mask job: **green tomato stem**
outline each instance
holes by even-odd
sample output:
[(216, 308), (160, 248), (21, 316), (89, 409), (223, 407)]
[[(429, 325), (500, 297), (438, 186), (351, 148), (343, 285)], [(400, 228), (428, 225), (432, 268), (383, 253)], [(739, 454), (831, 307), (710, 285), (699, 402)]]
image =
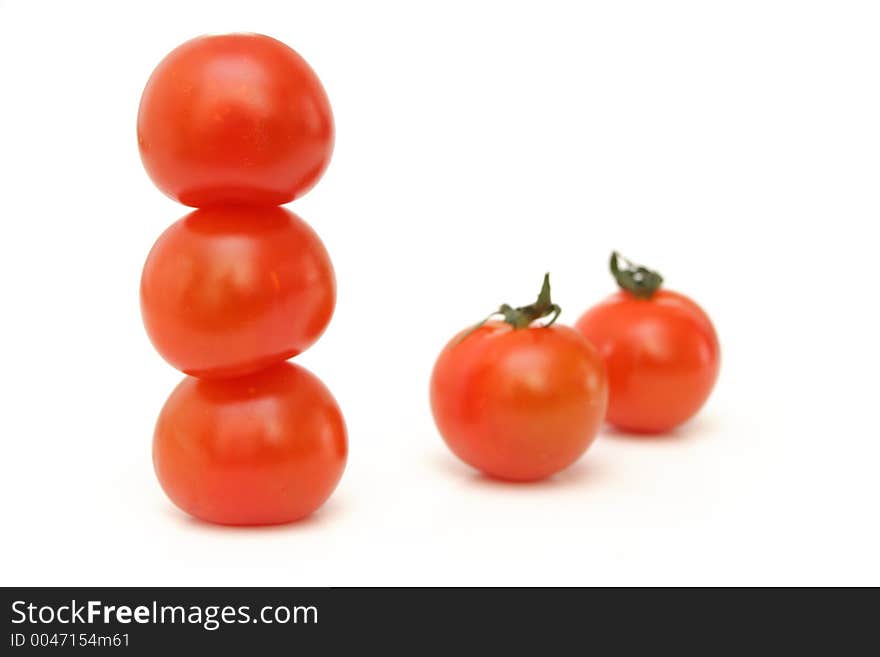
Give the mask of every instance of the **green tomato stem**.
[(471, 330), (476, 330), (497, 314), (501, 316), (503, 320), (516, 330), (528, 328), (537, 320), (550, 316), (550, 320), (542, 326), (549, 327), (556, 321), (561, 311), (561, 307), (552, 302), (549, 278), (549, 272), (544, 277), (541, 289), (536, 301), (528, 306), (513, 307), (508, 304), (503, 304), (494, 312)]
[[(610, 264), (610, 270), (619, 287), (629, 292), (638, 298), (650, 299), (662, 285), (663, 277), (657, 272), (636, 264), (615, 252), (611, 253)], [(621, 268), (620, 261), (625, 262), (625, 268)]]

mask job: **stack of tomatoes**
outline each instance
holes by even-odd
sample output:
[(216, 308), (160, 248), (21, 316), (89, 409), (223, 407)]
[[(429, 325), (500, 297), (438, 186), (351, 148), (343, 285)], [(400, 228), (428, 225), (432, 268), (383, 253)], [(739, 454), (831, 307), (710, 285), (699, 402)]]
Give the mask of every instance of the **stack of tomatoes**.
[(143, 165), (158, 188), (173, 199), (197, 209), (170, 226), (153, 246), (144, 268), (140, 289), (143, 320), (153, 345), (170, 364), (188, 375), (172, 393), (158, 417), (153, 446), (154, 466), (161, 485), (174, 503), (198, 519), (225, 524), (272, 524), (298, 520), (315, 510), (330, 496), (342, 475), (348, 450), (343, 415), (329, 391), (313, 373), (286, 361), (310, 347), (327, 327), (335, 306), (335, 280), (331, 261), (318, 235), (300, 218), (281, 206), (306, 193), (322, 175), (331, 157), (334, 135), (332, 114), (324, 88), (308, 64), (285, 44), (261, 35), (235, 34), (195, 38), (175, 49), (156, 67), (143, 92), (136, 126)]

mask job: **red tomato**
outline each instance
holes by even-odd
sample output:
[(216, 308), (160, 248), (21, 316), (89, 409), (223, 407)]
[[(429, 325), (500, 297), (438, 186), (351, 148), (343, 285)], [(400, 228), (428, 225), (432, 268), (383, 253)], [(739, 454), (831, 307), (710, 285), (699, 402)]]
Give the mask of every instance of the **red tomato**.
[(255, 208), (227, 207), (197, 210), (172, 225), (159, 238), (147, 258), (141, 281), (141, 308), (146, 329), (156, 349), (171, 364), (185, 373), (204, 378), (231, 377), (253, 372), (296, 355), (313, 343), (327, 326), (335, 305), (335, 277), (327, 252), (315, 232), (293, 213), (278, 207)]
[(685, 295), (659, 288), (662, 278), (656, 273), (630, 263), (629, 269), (620, 271), (615, 253), (612, 257), (612, 271), (623, 289), (588, 311), (578, 321), (575, 326), (598, 350), (605, 362), (609, 383), (608, 421), (626, 431), (656, 433), (671, 430), (695, 415), (710, 395), (719, 371), (720, 348), (714, 327), (705, 312)]
[(594, 348), (572, 328), (556, 324), (544, 326), (532, 325), (535, 320), (550, 314), (558, 315), (559, 308), (549, 301), (549, 283), (546, 277), (541, 296), (534, 305), (514, 309), (506, 305), (499, 309), (506, 321), (491, 321), (460, 333), (448, 343), (438, 358), (433, 371), (430, 388), (432, 410), (440, 433), (451, 450), (464, 461), (491, 476), (512, 481), (538, 480), (558, 472), (578, 459), (593, 441), (604, 416), (607, 393), (605, 374), (601, 360)]
[(160, 414), (155, 431), (153, 447), (154, 466), (161, 486), (172, 501), (185, 512), (208, 522), (237, 525), (276, 524), (294, 521), (309, 515), (326, 501), (340, 480), (346, 462), (347, 442), (343, 418), (333, 397), (319, 379), (301, 367), (287, 362), (246, 377), (220, 381), (185, 378), (171, 394)]
[(138, 141), (143, 163), (151, 179), (163, 193), (188, 206), (203, 207), (225, 204), (277, 205), (289, 202), (311, 188), (326, 169), (333, 149), (334, 129), (329, 101), (316, 75), (298, 54), (278, 40), (257, 34), (232, 34), (200, 37), (184, 43), (165, 57), (152, 73), (142, 94), (137, 123)]

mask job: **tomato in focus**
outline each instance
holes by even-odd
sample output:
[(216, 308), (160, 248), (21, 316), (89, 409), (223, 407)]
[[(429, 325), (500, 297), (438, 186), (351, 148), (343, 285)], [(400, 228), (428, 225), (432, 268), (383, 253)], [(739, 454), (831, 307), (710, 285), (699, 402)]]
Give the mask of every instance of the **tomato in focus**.
[(306, 223), (287, 209), (276, 207), (254, 208), (234, 206), (196, 210), (171, 226), (159, 238), (146, 259), (141, 282), (141, 309), (144, 323), (153, 345), (170, 364), (189, 375), (207, 378), (232, 377), (250, 373), (297, 355), (317, 340), (330, 321), (335, 305), (335, 279), (331, 261), (319, 237)]
[(715, 330), (708, 316), (694, 301), (679, 293), (659, 288), (663, 278), (654, 272), (630, 263), (629, 269), (620, 270), (617, 254), (612, 254), (612, 271), (622, 289), (586, 312), (574, 325), (598, 350), (605, 362), (609, 383), (608, 422), (623, 430), (638, 433), (661, 433), (671, 430), (695, 415), (709, 397), (718, 375), (720, 366), (720, 346)]
[(276, 39), (256, 34), (230, 34), (196, 37), (173, 50), (156, 67), (144, 88), (137, 119), (137, 134), (142, 161), (151, 179), (162, 192), (185, 205), (200, 207), (234, 204), (275, 206), (286, 203), (303, 194), (317, 182), (329, 163), (334, 141), (334, 126), (328, 98), (316, 74), (296, 52)]
[(606, 379), (602, 362), (596, 350), (573, 328), (557, 324), (542, 326), (531, 323), (551, 313), (558, 315), (558, 306), (550, 303), (549, 282), (546, 277), (542, 294), (534, 305), (518, 308), (502, 307), (499, 312), (505, 316), (505, 321), (489, 321), (460, 333), (447, 344), (436, 361), (430, 384), (431, 407), (439, 432), (451, 450), (465, 462), (491, 476), (512, 481), (528, 481), (542, 479), (563, 469), (578, 459), (593, 442), (604, 417), (607, 395)]
[(173, 503), (192, 516), (215, 524), (256, 525), (286, 523), (305, 517), (321, 506), (335, 489), (344, 470), (347, 454), (347, 441), (344, 421), (334, 398), (319, 379), (303, 368), (287, 362), (246, 377), (219, 381), (185, 378), (170, 395), (158, 418), (153, 441), (153, 462), (160, 484)]

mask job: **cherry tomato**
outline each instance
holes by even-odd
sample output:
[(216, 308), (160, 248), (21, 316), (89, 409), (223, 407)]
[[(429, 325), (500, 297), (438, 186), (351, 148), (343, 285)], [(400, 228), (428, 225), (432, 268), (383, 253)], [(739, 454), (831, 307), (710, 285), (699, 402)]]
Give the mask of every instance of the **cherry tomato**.
[[(572, 328), (553, 323), (560, 309), (550, 301), (549, 281), (547, 276), (537, 303), (516, 309), (504, 304), (499, 311), (505, 321), (488, 321), (477, 327), (462, 331), (449, 342), (437, 359), (431, 379), (430, 392), (432, 411), (440, 433), (451, 450), (465, 462), (493, 477), (515, 481), (537, 480), (558, 472), (578, 459), (594, 440), (604, 416), (607, 392), (604, 368), (596, 350)], [(549, 326), (534, 325), (535, 320), (553, 314)]]
[(205, 207), (225, 204), (272, 205), (286, 204), (312, 187), (327, 167), (333, 147), (334, 129), (329, 101), (319, 80), (307, 63), (288, 46), (270, 37), (254, 34), (229, 34), (199, 37), (182, 44), (163, 59), (149, 78), (142, 96), (137, 121), (138, 142), (144, 166), (158, 188), (173, 199), (190, 206)]
[(157, 350), (173, 366), (193, 376), (209, 378), (239, 376), (295, 356), (314, 342), (328, 325), (335, 305), (335, 279), (329, 256), (315, 232), (294, 214), (280, 207), (227, 207), (196, 210), (171, 226), (159, 238), (146, 259), (141, 282), (141, 310), (147, 332)]
[(177, 506), (194, 517), (213, 523), (239, 525), (274, 524), (290, 522), (308, 516), (326, 501), (340, 480), (346, 462), (347, 442), (343, 418), (333, 397), (319, 379), (303, 368), (287, 362), (249, 376), (219, 381), (186, 377), (172, 393), (158, 417), (153, 444), (154, 467), (163, 490)]
[(575, 326), (598, 350), (606, 365), (609, 383), (608, 422), (628, 432), (657, 433), (671, 430), (696, 414), (711, 393), (719, 371), (720, 349), (715, 329), (705, 312), (694, 302), (682, 294), (660, 288), (662, 276), (630, 262), (625, 270), (619, 267), (619, 257), (616, 253), (612, 255), (612, 272), (622, 289), (584, 314)]

